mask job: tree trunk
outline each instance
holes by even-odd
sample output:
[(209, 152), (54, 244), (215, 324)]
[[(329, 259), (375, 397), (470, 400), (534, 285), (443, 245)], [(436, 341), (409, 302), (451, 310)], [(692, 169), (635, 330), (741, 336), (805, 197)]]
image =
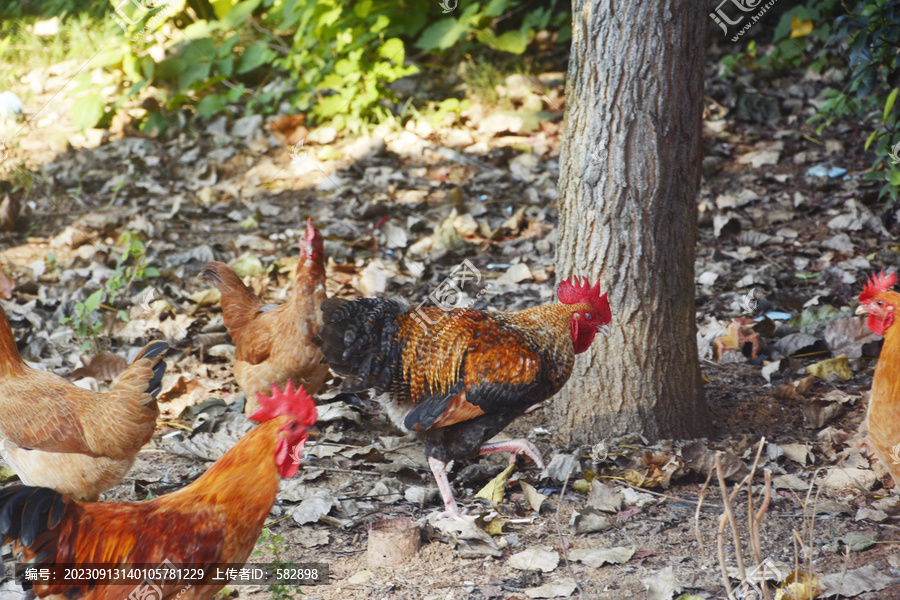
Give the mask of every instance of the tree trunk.
[(702, 390), (696, 340), (694, 264), (697, 235), (697, 202), (701, 173), (701, 132), (704, 56), (707, 19), (704, 3), (669, 0), (622, 2), (573, 0), (573, 36), (566, 94), (566, 115), (560, 161), (560, 222), (557, 249), (557, 278), (585, 275), (607, 288), (613, 315), (610, 337), (596, 340), (589, 351), (579, 356), (568, 384), (549, 407), (559, 441), (568, 444), (594, 443), (605, 437), (636, 431), (651, 439), (696, 437), (706, 432), (708, 416)]

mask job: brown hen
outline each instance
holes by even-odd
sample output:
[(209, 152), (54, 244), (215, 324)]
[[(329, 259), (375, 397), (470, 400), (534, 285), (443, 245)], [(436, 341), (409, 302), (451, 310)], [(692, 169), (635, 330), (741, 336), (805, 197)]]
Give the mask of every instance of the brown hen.
[(83, 389), (52, 373), (33, 369), (26, 365), (19, 354), (10, 325), (4, 311), (0, 308), (0, 448), (5, 459), (26, 484), (51, 488), (84, 501), (96, 500), (102, 492), (119, 483), (132, 465), (138, 452), (153, 436), (159, 411), (155, 400), (166, 366), (163, 358), (169, 348), (166, 343), (159, 341), (149, 343), (106, 393), (99, 393)]
[(325, 298), (324, 244), (321, 237), (309, 220), (305, 237), (300, 242), (300, 261), (297, 268), (291, 298), (282, 305), (264, 305), (260, 299), (248, 289), (232, 269), (223, 263), (214, 261), (207, 263), (201, 273), (202, 278), (211, 282), (222, 293), (221, 301), (225, 325), (236, 346), (234, 370), (235, 379), (247, 396), (245, 411), (249, 415), (258, 408), (257, 393), (266, 393), (274, 383), (282, 387), (289, 381), (296, 387), (302, 386), (311, 394), (315, 394), (328, 377), (328, 367), (322, 363), (322, 354), (311, 342), (317, 332), (319, 307)]

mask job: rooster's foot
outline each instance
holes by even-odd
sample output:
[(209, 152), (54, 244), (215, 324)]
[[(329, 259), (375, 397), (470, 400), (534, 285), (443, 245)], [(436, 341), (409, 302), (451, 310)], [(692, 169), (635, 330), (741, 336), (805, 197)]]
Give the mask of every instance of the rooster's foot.
[(519, 454), (524, 454), (530, 458), (540, 469), (544, 469), (545, 465), (538, 448), (530, 441), (523, 439), (510, 440), (510, 441), (487, 444), (481, 447), (480, 452), (481, 455), (502, 452), (510, 452), (510, 464), (514, 463)]

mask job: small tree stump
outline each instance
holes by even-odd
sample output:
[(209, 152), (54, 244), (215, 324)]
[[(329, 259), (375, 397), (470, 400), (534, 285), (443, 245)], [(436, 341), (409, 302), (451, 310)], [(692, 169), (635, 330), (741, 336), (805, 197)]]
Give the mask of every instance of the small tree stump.
[(367, 561), (370, 568), (379, 567), (388, 567), (407, 562), (417, 555), (420, 544), (420, 531), (409, 516), (379, 520), (369, 532), (367, 551)]

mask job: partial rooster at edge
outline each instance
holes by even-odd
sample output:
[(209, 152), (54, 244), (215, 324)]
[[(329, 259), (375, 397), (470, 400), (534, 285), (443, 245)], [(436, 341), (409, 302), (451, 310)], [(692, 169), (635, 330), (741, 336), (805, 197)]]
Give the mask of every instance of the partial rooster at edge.
[(164, 342), (156, 341), (148, 343), (107, 392), (100, 393), (83, 389), (52, 373), (34, 369), (26, 365), (19, 354), (10, 324), (4, 311), (0, 307), (0, 446), (7, 461), (26, 484), (48, 487), (86, 501), (96, 500), (102, 492), (119, 483), (133, 464), (137, 453), (153, 436), (159, 411), (156, 401), (166, 366), (163, 359), (170, 346)]
[[(64, 564), (75, 568), (102, 565), (160, 565), (166, 560), (181, 568), (203, 567), (207, 575), (200, 581), (166, 581), (159, 599), (202, 600), (212, 598), (225, 584), (214, 581), (214, 565), (244, 564), (250, 555), (275, 502), (281, 479), (289, 479), (298, 472), (301, 453), (317, 417), (316, 406), (302, 388), (294, 391), (289, 383), (283, 393), (274, 385), (272, 397), (260, 396), (261, 408), (250, 417), (260, 423), (213, 464), (200, 478), (182, 489), (144, 502), (110, 503), (78, 503), (48, 489), (16, 485), (0, 490), (0, 534), (14, 541), (25, 560), (21, 565), (36, 568)], [(68, 581), (33, 583), (36, 594), (41, 597), (78, 598), (85, 600), (121, 600), (136, 588), (132, 585), (77, 585)]]
[(856, 311), (856, 315), (867, 315), (868, 328), (875, 334), (884, 336), (884, 343), (875, 369), (867, 413), (869, 442), (877, 458), (887, 467), (896, 485), (900, 485), (900, 459), (896, 458), (900, 449), (900, 328), (894, 323), (897, 311), (900, 307), (900, 294), (890, 289), (899, 281), (896, 272), (886, 276), (882, 270), (880, 275), (872, 274), (859, 297), (860, 305)]
[(344, 391), (359, 391), (372, 388), (389, 396), (380, 398), (395, 425), (424, 439), (428, 461), (442, 495), (445, 509), (441, 516), (462, 518), (450, 488), (446, 472), (448, 461), (507, 451), (514, 462), (517, 454), (525, 454), (543, 469), (543, 461), (537, 448), (525, 439), (489, 444), (485, 443), (519, 416), (537, 408), (561, 389), (571, 374), (576, 354), (587, 351), (597, 332), (606, 332), (612, 316), (606, 294), (601, 295), (599, 282), (592, 287), (575, 279), (562, 281), (557, 289), (560, 302), (513, 312), (485, 311), (432, 307), (423, 309), (426, 319), (422, 319), (401, 300), (368, 298), (351, 300), (332, 298), (322, 303), (323, 324), (317, 341), (330, 368), (345, 378)]
[(325, 285), (324, 244), (321, 236), (308, 219), (305, 236), (300, 242), (300, 260), (296, 270), (291, 298), (282, 305), (266, 305), (248, 289), (230, 267), (218, 261), (208, 262), (200, 273), (203, 279), (212, 283), (221, 293), (221, 302), (225, 325), (235, 344), (234, 377), (247, 396), (245, 413), (250, 414), (257, 409), (256, 393), (265, 393), (273, 383), (283, 387), (289, 380), (295, 387), (302, 386), (311, 394), (315, 394), (329, 376), (328, 367), (322, 363), (322, 354), (311, 342), (317, 332), (319, 307), (326, 296)]

